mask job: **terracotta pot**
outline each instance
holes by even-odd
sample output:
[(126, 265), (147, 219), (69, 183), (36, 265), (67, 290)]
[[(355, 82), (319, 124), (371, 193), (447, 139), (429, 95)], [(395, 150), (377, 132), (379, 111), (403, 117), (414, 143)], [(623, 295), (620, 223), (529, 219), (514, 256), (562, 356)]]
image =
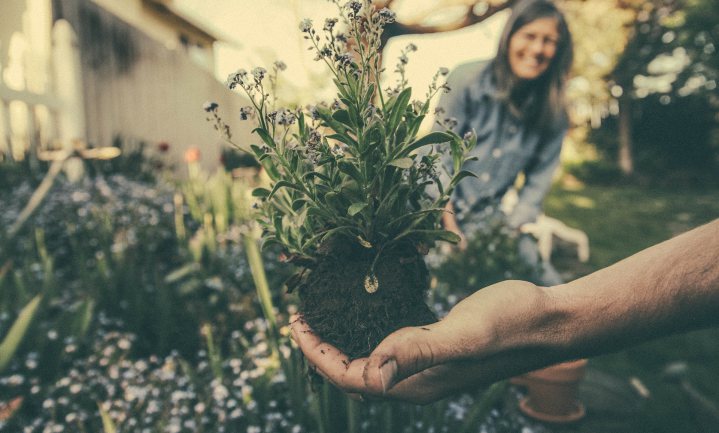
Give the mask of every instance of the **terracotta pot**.
[(524, 414), (532, 418), (547, 422), (558, 423), (568, 423), (577, 421), (585, 416), (585, 407), (578, 399), (578, 389), (580, 381), (584, 378), (587, 362), (586, 358), (550, 366), (546, 368), (530, 372), (522, 376), (512, 379), (511, 383), (526, 387), (527, 395), (519, 401), (519, 408)]

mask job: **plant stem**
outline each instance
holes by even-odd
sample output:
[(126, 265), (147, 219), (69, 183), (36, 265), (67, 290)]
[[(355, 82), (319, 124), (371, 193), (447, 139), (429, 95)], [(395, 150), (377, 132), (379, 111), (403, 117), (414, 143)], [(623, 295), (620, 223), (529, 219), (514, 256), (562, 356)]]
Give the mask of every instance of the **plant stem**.
[(258, 248), (256, 239), (252, 233), (249, 232), (244, 234), (243, 238), (246, 254), (257, 293), (264, 316), (268, 323), (270, 340), (272, 350), (275, 355), (280, 356), (279, 345), (279, 333), (277, 327), (277, 321), (274, 311), (274, 307), (263, 264), (261, 255)]

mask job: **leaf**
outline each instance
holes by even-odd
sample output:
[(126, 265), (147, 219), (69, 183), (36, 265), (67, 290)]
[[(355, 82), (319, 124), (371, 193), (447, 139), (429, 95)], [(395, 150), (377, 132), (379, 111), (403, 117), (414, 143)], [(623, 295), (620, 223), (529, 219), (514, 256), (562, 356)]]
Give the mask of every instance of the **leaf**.
[(350, 128), (354, 126), (352, 122), (352, 118), (347, 110), (338, 110), (332, 114), (332, 118), (339, 122), (340, 122)]
[(344, 133), (337, 133), (335, 134), (329, 135), (325, 138), (337, 140), (342, 143), (356, 147), (357, 147), (357, 142), (355, 139), (348, 135)]
[(9, 331), (0, 345), (0, 373), (4, 370), (11, 360), (23, 339), (25, 334), (33, 319), (42, 298), (42, 295), (37, 295), (21, 310), (17, 318), (12, 325)]
[(265, 154), (260, 147), (254, 144), (251, 144), (250, 147), (253, 152), (258, 159), (265, 155)]
[(400, 156), (405, 156), (418, 149), (422, 147), (430, 144), (434, 144), (443, 143), (451, 140), (452, 136), (444, 132), (437, 131), (426, 135), (423, 137), (413, 142), (403, 149)]
[(320, 179), (326, 183), (331, 183), (331, 179), (326, 175), (322, 173), (314, 171), (310, 171), (312, 172), (308, 172), (303, 175), (303, 180), (308, 180), (312, 178), (316, 177)]
[(356, 202), (358, 203), (353, 203), (348, 209), (348, 215), (353, 216), (360, 212), (367, 206), (367, 202)]
[(363, 238), (362, 236), (358, 235), (357, 238), (361, 246), (368, 249), (372, 248), (372, 244), (368, 241)]
[(307, 241), (305, 243), (302, 247), (303, 251), (309, 246), (321, 240), (339, 233), (345, 233), (351, 236), (352, 232), (357, 227), (349, 226), (342, 226), (332, 229), (318, 233)]
[(405, 122), (400, 122), (395, 133), (395, 143), (402, 143), (404, 142), (406, 137), (407, 137), (407, 123)]
[(180, 280), (187, 276), (197, 272), (201, 270), (201, 264), (194, 262), (191, 263), (176, 269), (166, 275), (163, 281), (168, 284), (171, 284)]
[(105, 411), (100, 403), (98, 403), (98, 407), (102, 422), (103, 428), (103, 433), (116, 433), (116, 427), (110, 416), (107, 411)]
[(392, 161), (387, 164), (389, 165), (397, 167), (404, 169), (407, 169), (412, 167), (414, 163), (414, 159), (407, 157), (403, 157), (405, 158), (399, 158)]
[(267, 131), (261, 128), (256, 128), (251, 132), (256, 133), (260, 136), (260, 137), (266, 144), (272, 148), (276, 148), (276, 144), (274, 140)]
[(461, 170), (462, 164), (462, 160), (463, 156), (461, 140), (457, 139), (453, 139), (450, 144), (451, 148), (451, 154), (453, 161), (453, 172), (457, 173)]
[(301, 186), (297, 185), (285, 180), (279, 180), (274, 186), (271, 192), (270, 193), (267, 197), (268, 200), (272, 198), (280, 188), (284, 187), (294, 189), (298, 191), (303, 192)]
[(466, 170), (462, 170), (454, 176), (453, 177), (450, 183), (449, 189), (450, 188), (451, 189), (455, 187), (462, 179), (468, 177), (472, 177), (476, 178), (477, 176), (476, 174), (470, 171)]
[(294, 200), (292, 203), (291, 207), (293, 211), (297, 211), (303, 208), (307, 202), (305, 199), (301, 198), (300, 199)]
[(264, 159), (264, 160), (261, 159), (260, 161), (263, 167), (270, 178), (272, 180), (276, 180), (280, 178), (280, 175), (279, 171), (275, 165), (271, 160)]
[(300, 136), (304, 136), (306, 132), (305, 122), (304, 117), (304, 113), (300, 112), (297, 118), (298, 120), (298, 131)]
[(455, 244), (461, 242), (461, 237), (455, 233), (451, 231), (445, 230), (416, 230), (416, 233), (421, 234), (429, 238), (435, 239), (442, 240)]
[(359, 184), (361, 184), (365, 181), (361, 173), (355, 164), (347, 160), (343, 159), (343, 160), (339, 161), (338, 166), (339, 170), (343, 173), (347, 174)]
[(391, 109), (391, 112), (389, 117), (388, 128), (389, 131), (395, 131), (408, 104), (411, 96), (411, 89), (409, 87), (405, 89), (398, 95), (396, 100)]
[(93, 315), (95, 303), (92, 299), (89, 299), (84, 302), (79, 316), (77, 316), (77, 320), (75, 329), (75, 333), (76, 337), (80, 339), (85, 336), (89, 328)]
[(270, 190), (266, 189), (267, 188), (258, 187), (253, 190), (251, 194), (254, 197), (267, 197), (271, 194)]
[(362, 102), (362, 106), (367, 106), (372, 100), (372, 98), (374, 94), (375, 87), (374, 83), (370, 83), (365, 94)]
[(419, 229), (415, 230), (408, 230), (398, 236), (395, 240), (400, 238), (405, 237), (412, 235), (418, 235), (431, 240), (441, 240), (456, 244), (461, 241), (461, 237), (455, 233), (447, 230), (434, 230)]
[(415, 223), (419, 221), (427, 215), (433, 213), (441, 213), (446, 210), (443, 208), (432, 208), (428, 209), (424, 209), (419, 211), (412, 212), (401, 216), (388, 223), (387, 226), (390, 227), (398, 224), (407, 220), (418, 218), (415, 222), (410, 225), (410, 227), (416, 225)]

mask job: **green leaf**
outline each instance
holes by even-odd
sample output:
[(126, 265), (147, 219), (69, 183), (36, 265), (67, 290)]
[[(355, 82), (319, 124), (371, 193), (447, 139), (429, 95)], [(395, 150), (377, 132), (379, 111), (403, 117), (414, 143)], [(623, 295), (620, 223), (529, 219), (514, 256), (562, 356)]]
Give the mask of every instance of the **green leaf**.
[(348, 215), (353, 216), (360, 212), (367, 206), (367, 202), (356, 202), (358, 203), (353, 203), (348, 209)]
[(344, 159), (338, 162), (338, 167), (341, 172), (347, 174), (359, 184), (363, 184), (364, 180), (362, 175), (358, 168), (351, 162)]
[(260, 147), (254, 144), (251, 144), (250, 147), (253, 152), (258, 159), (265, 155), (265, 152), (262, 151)]
[(304, 136), (306, 132), (305, 122), (304, 117), (304, 113), (300, 112), (297, 119), (298, 119), (298, 131), (300, 136)]
[(280, 188), (284, 187), (294, 189), (298, 191), (303, 192), (303, 191), (300, 185), (294, 184), (288, 181), (284, 180), (279, 180), (274, 186), (272, 190), (268, 196), (267, 197), (268, 200), (272, 198)]
[(340, 122), (350, 128), (354, 126), (352, 122), (352, 118), (347, 110), (338, 110), (332, 114), (332, 118), (339, 122)]
[(395, 143), (400, 143), (404, 142), (407, 136), (407, 123), (405, 122), (400, 122), (395, 133)]
[(372, 99), (374, 92), (375, 87), (374, 83), (370, 83), (365, 94), (363, 99), (362, 104), (363, 107), (368, 105), (372, 100)]
[(461, 169), (463, 160), (463, 156), (462, 145), (461, 139), (453, 139), (450, 144), (451, 148), (451, 153), (453, 161), (453, 172), (458, 173)]
[(263, 167), (268, 175), (272, 180), (276, 180), (280, 178), (280, 174), (279, 171), (271, 159), (260, 159), (260, 162)]
[(408, 105), (411, 95), (411, 88), (406, 88), (398, 95), (396, 100), (391, 109), (388, 124), (388, 129), (393, 132), (397, 127)]
[(265, 130), (261, 128), (256, 128), (251, 132), (256, 133), (257, 133), (264, 142), (273, 149), (276, 148), (276, 144), (274, 140), (269, 133)]
[(325, 138), (332, 139), (333, 139), (345, 144), (350, 145), (356, 148), (357, 146), (357, 142), (355, 139), (348, 135), (344, 133), (337, 133), (335, 134), (329, 135)]
[(110, 416), (107, 411), (105, 411), (100, 403), (98, 403), (98, 407), (102, 422), (103, 428), (103, 433), (116, 433), (116, 427)]
[(303, 175), (302, 179), (306, 181), (316, 177), (326, 183), (331, 183), (331, 179), (326, 175), (315, 171), (310, 171), (312, 172), (308, 172)]
[(176, 269), (172, 271), (166, 275), (163, 281), (168, 284), (174, 283), (188, 276), (201, 270), (201, 264), (194, 262), (191, 263)]
[(25, 334), (33, 319), (42, 298), (42, 295), (37, 295), (21, 310), (17, 318), (12, 325), (8, 333), (5, 337), (0, 345), (0, 373), (4, 370), (11, 360), (23, 339)]
[(77, 339), (82, 339), (85, 335), (89, 328), (93, 315), (95, 303), (93, 299), (88, 299), (83, 302), (83, 305), (78, 313), (74, 318), (73, 325), (73, 333)]
[(442, 143), (446, 142), (452, 139), (451, 135), (444, 132), (437, 131), (426, 135), (423, 137), (413, 142), (403, 149), (400, 156), (407, 156), (412, 152), (426, 145)]
[(267, 188), (258, 187), (253, 190), (251, 194), (254, 197), (267, 197), (271, 194), (270, 190), (266, 189)]
[(415, 230), (408, 230), (399, 235), (395, 240), (413, 235), (418, 235), (430, 240), (443, 240), (455, 244), (461, 241), (461, 237), (455, 233), (447, 230), (432, 230), (419, 229)]
[(409, 225), (411, 226), (415, 226), (417, 222), (418, 222), (429, 214), (434, 213), (441, 213), (446, 210), (443, 208), (432, 208), (428, 209), (424, 209), (419, 211), (412, 212), (401, 216), (395, 219), (387, 224), (388, 227), (394, 226), (407, 220), (415, 219), (415, 221)]
[(414, 163), (414, 159), (407, 157), (403, 157), (405, 158), (399, 158), (392, 161), (387, 164), (389, 165), (397, 167), (404, 169), (407, 169), (412, 167)]
[(477, 175), (476, 174), (470, 171), (466, 170), (462, 170), (454, 176), (453, 177), (450, 183), (449, 189), (450, 188), (451, 189), (455, 187), (458, 183), (460, 181), (464, 178), (469, 177), (475, 177), (476, 179)]
[(301, 198), (293, 201), (291, 207), (293, 211), (297, 211), (303, 208), (307, 202), (305, 199)]
[(343, 233), (349, 236), (353, 236), (353, 230), (356, 230), (356, 227), (350, 226), (343, 226), (324, 231), (317, 234), (304, 243), (303, 250), (315, 243), (334, 235)]

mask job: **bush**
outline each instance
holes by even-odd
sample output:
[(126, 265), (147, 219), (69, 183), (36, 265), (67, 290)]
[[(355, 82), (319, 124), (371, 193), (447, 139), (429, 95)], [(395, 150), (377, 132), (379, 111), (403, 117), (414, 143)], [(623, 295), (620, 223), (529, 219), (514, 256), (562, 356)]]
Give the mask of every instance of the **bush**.
[(455, 301), (470, 295), (478, 290), (501, 281), (511, 279), (532, 280), (536, 278), (538, 270), (527, 264), (519, 257), (518, 240), (517, 232), (509, 228), (499, 219), (490, 219), (469, 237), (466, 250), (462, 251), (455, 250), (440, 263), (433, 268), (433, 274), (437, 277), (440, 296)]
[[(636, 173), (650, 183), (662, 185), (701, 185), (708, 181), (716, 181), (719, 177), (719, 127), (716, 120), (716, 109), (704, 98), (693, 96), (672, 99), (669, 104), (661, 104), (661, 95), (652, 95), (646, 98), (634, 101), (634, 115), (632, 121), (632, 134)], [(594, 143), (607, 162), (615, 163), (618, 150), (618, 127), (616, 118), (612, 117), (605, 120), (601, 128), (591, 131), (587, 141)]]

